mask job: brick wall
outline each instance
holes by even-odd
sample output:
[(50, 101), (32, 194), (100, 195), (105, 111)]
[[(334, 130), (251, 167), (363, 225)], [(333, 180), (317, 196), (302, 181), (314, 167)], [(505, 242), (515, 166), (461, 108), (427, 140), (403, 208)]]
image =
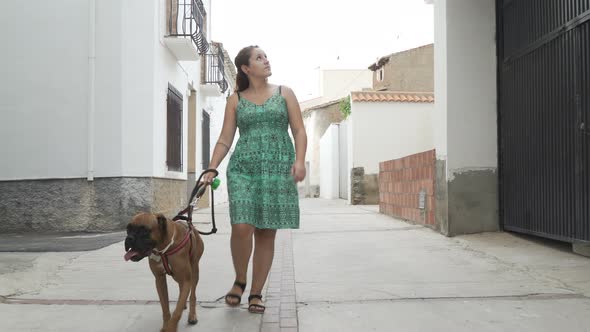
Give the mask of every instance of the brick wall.
[[(379, 198), (380, 212), (387, 215), (436, 228), (434, 215), (435, 207), (434, 190), (436, 173), (435, 168), (436, 157), (435, 156), (435, 150), (428, 151), (404, 157), (399, 159), (387, 161), (380, 163), (379, 186)], [(421, 190), (425, 191), (424, 209), (419, 208), (420, 194)]]

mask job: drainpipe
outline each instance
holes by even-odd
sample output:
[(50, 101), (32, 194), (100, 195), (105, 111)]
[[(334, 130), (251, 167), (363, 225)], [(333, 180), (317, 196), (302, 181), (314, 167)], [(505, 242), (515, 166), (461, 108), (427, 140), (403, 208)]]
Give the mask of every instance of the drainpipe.
[(88, 38), (89, 44), (88, 61), (89, 69), (88, 92), (87, 128), (87, 149), (88, 153), (87, 160), (87, 181), (94, 181), (94, 169), (95, 127), (94, 119), (95, 115), (95, 81), (96, 77), (95, 68), (95, 64), (96, 56), (95, 52), (96, 44), (96, 0), (89, 0), (89, 18), (88, 29), (89, 33)]

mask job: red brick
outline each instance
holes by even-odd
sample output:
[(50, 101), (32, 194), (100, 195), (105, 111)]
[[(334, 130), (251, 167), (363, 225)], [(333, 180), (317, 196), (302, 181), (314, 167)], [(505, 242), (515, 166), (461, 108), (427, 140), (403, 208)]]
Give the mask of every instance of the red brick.
[(429, 211), (427, 214), (426, 219), (426, 223), (430, 225), (435, 225), (435, 220), (434, 211)]
[(436, 157), (436, 153), (434, 149), (429, 151), (428, 152), (428, 158), (429, 162), (433, 162), (434, 161)]
[(434, 195), (434, 183), (431, 181), (429, 181), (425, 183), (425, 188), (427, 196), (428, 195)]

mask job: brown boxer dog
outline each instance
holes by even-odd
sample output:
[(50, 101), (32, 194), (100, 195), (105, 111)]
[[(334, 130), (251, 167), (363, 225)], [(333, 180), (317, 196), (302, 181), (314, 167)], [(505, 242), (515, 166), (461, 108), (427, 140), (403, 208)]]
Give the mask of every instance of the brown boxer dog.
[[(199, 278), (199, 261), (204, 251), (204, 244), (199, 234), (194, 228), (190, 229), (185, 223), (172, 221), (160, 214), (140, 213), (133, 217), (131, 221), (127, 226), (127, 236), (125, 240), (125, 260), (137, 262), (148, 256), (150, 269), (155, 277), (157, 291), (163, 314), (163, 326), (160, 332), (168, 332), (177, 331), (178, 323), (186, 306), (187, 299), (190, 293), (190, 307), (188, 319), (188, 323), (192, 325), (197, 324), (196, 303), (196, 288)], [(173, 278), (179, 285), (179, 297), (175, 310), (171, 316), (170, 312), (166, 274), (171, 274)]]

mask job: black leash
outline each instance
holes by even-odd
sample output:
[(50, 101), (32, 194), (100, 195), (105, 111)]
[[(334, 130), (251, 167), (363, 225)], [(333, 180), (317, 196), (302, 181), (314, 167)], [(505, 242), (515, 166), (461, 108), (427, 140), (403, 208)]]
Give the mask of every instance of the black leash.
[[(179, 220), (185, 220), (191, 229), (196, 229), (192, 223), (192, 215), (194, 207), (193, 207), (192, 203), (195, 198), (201, 198), (207, 188), (208, 184), (201, 182), (201, 180), (204, 174), (211, 172), (215, 174), (216, 178), (218, 174), (218, 171), (214, 169), (206, 169), (201, 173), (193, 190), (189, 199), (187, 208), (178, 213), (173, 219), (174, 221)], [(214, 209), (214, 190), (211, 186), (211, 206), (212, 228), (211, 232), (202, 232), (197, 230), (199, 234), (204, 235), (210, 235), (216, 233), (217, 231), (215, 220)]]

